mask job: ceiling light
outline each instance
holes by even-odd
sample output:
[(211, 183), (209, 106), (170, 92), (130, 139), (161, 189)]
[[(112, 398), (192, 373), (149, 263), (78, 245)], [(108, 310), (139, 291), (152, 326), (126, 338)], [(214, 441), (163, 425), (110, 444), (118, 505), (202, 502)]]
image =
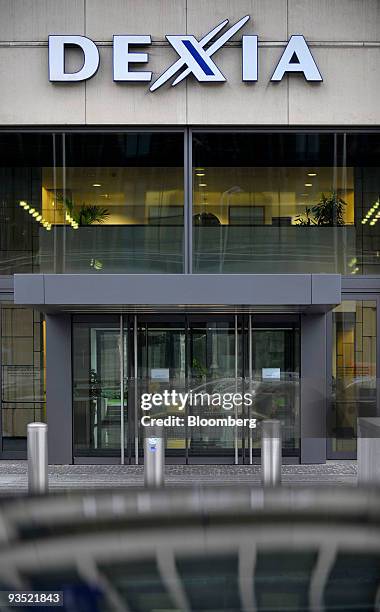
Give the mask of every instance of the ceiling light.
[(39, 215), (39, 212), (37, 211), (35, 211), (32, 216), (35, 218)]
[(32, 215), (35, 211), (35, 209), (34, 208), (30, 208), (28, 211), (30, 215), (31, 214)]
[(27, 206), (27, 203), (24, 201), (19, 201), (19, 205), (23, 207)]
[(361, 223), (364, 224), (368, 223), (367, 222), (367, 219), (365, 218), (364, 218)]
[(205, 183), (199, 183), (199, 187), (207, 187), (207, 184)]
[(40, 214), (36, 217), (37, 222), (38, 221), (41, 221), (42, 217)]
[(203, 172), (204, 170), (205, 169), (201, 167), (197, 167), (196, 169), (195, 167), (196, 172)]
[(201, 177), (205, 176), (205, 173), (203, 172), (198, 172), (197, 171), (196, 176)]
[(309, 177), (313, 177), (317, 176), (317, 173), (313, 172), (309, 172), (308, 175)]
[(312, 183), (305, 183), (305, 187), (312, 187)]
[(372, 226), (375, 225), (376, 221), (374, 220), (370, 222), (371, 227)]
[(91, 186), (96, 187), (101, 187), (101, 184), (99, 183), (95, 183)]

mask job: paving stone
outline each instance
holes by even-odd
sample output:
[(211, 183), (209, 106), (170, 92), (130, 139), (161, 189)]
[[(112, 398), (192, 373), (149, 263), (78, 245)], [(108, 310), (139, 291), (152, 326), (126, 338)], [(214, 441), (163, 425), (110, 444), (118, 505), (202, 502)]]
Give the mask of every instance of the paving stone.
[[(58, 465), (49, 467), (49, 489), (54, 490), (109, 488), (121, 488), (143, 486), (144, 470), (143, 466), (127, 465)], [(210, 486), (224, 484), (243, 484), (251, 483), (255, 485), (260, 484), (260, 465), (167, 465), (165, 471), (166, 485), (171, 487), (180, 485), (195, 486)], [(356, 485), (357, 479), (357, 466), (356, 462), (345, 461), (329, 462), (319, 465), (283, 465), (282, 470), (282, 484), (295, 486), (308, 485), (317, 486)], [(2, 461), (0, 465), (0, 494), (9, 496), (15, 493), (21, 493), (27, 491), (27, 461), (14, 462)]]

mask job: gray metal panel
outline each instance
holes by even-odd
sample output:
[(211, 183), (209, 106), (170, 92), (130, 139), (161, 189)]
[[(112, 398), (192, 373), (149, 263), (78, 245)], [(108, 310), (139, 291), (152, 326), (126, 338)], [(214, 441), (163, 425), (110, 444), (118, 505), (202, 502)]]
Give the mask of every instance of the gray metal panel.
[(48, 434), (49, 464), (71, 464), (73, 459), (72, 438), (73, 427), (72, 418), (72, 387), (71, 364), (71, 317), (67, 315), (46, 315), (46, 395)]
[(311, 275), (305, 275), (146, 275), (105, 275), (100, 276), (88, 275), (45, 275), (45, 304), (52, 304), (202, 304), (299, 304), (306, 305), (311, 304)]
[(15, 304), (41, 304), (45, 303), (44, 286), (44, 274), (14, 274), (14, 300)]
[(301, 316), (301, 463), (322, 463), (326, 461), (326, 390), (327, 386), (326, 375), (326, 314), (310, 314)]
[(372, 276), (360, 276), (353, 275), (349, 276), (342, 276), (342, 292), (357, 293), (355, 292), (364, 293), (380, 293), (380, 277), (371, 275)]
[(312, 304), (339, 304), (341, 301), (341, 276), (334, 274), (312, 274)]
[(153, 275), (149, 274), (135, 275), (104, 274), (100, 275), (88, 274), (49, 274), (45, 275), (15, 275), (15, 303), (39, 305), (140, 305), (164, 305), (168, 304), (185, 305), (211, 305), (215, 304), (236, 305), (294, 305), (302, 307), (325, 304), (329, 306), (340, 302), (338, 298), (339, 275), (320, 275), (312, 281), (314, 275), (306, 274), (280, 274), (262, 275), (258, 274), (230, 275), (215, 274), (199, 275)]

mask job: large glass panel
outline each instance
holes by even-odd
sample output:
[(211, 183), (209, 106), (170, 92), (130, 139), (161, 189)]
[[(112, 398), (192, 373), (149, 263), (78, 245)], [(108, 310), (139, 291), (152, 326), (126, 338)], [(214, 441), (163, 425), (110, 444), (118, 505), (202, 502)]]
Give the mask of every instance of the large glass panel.
[[(148, 320), (139, 320), (137, 340), (138, 356), (138, 376), (139, 380), (138, 389), (139, 395), (169, 392), (175, 391), (179, 393), (185, 393), (187, 388), (187, 375), (186, 340), (185, 323), (183, 317), (174, 322), (175, 317), (171, 317), (172, 323), (164, 319)], [(166, 449), (172, 454), (185, 456), (186, 442), (186, 428), (174, 425), (165, 427), (165, 437)], [(157, 407), (153, 405), (148, 414), (155, 418), (164, 418), (168, 416), (183, 417), (184, 411), (179, 402)], [(143, 427), (140, 426), (140, 448), (143, 448)]]
[[(183, 227), (184, 223), (183, 170), (183, 133), (86, 134), (65, 134), (64, 173), (59, 177), (52, 167), (43, 169), (42, 178), (43, 203), (52, 217), (53, 232), (45, 234), (40, 246), (42, 260), (50, 271), (53, 264), (56, 272), (79, 273), (130, 273), (153, 272), (170, 273), (183, 271)], [(50, 261), (54, 253), (54, 262)]]
[[(111, 455), (121, 457), (121, 378), (124, 372), (124, 406), (123, 415), (125, 459), (134, 461), (143, 454), (143, 439), (147, 429), (140, 423), (143, 416), (163, 420), (167, 456), (176, 456), (181, 461), (205, 457), (220, 457), (248, 461), (248, 449), (260, 453), (260, 431), (249, 427), (248, 419), (277, 418), (282, 421), (283, 451), (285, 455), (297, 455), (299, 451), (299, 327), (295, 316), (286, 328), (275, 316), (269, 319), (263, 315), (255, 315), (251, 334), (250, 357), (248, 357), (249, 334), (248, 317), (229, 315), (138, 315), (134, 317), (122, 316), (75, 315), (73, 319), (73, 373), (74, 451), (76, 455)], [(229, 424), (228, 417), (247, 419), (244, 426)], [(254, 404), (248, 404), (243, 396), (251, 390)], [(120, 364), (120, 345), (123, 337), (123, 360)], [(135, 353), (137, 360), (137, 378), (135, 382)], [(247, 373), (251, 361), (252, 375)], [(187, 417), (192, 417), (188, 427)]]
[(72, 273), (183, 272), (184, 197), (183, 192), (183, 133), (92, 134), (88, 133), (58, 134), (7, 133), (0, 136), (0, 274), (35, 272)]
[(43, 174), (46, 167), (54, 168), (57, 164), (62, 165), (59, 155), (61, 149), (59, 145), (59, 137), (53, 134), (8, 133), (0, 135), (0, 274), (25, 273), (40, 272), (39, 247), (40, 240), (47, 236), (51, 230), (50, 223), (51, 219), (43, 205)]
[[(96, 317), (89, 319), (78, 316), (73, 319), (73, 401), (74, 423), (74, 453), (78, 455), (102, 455), (107, 454), (120, 456), (121, 442), (121, 406), (120, 333), (120, 322), (119, 317)], [(124, 436), (124, 446), (127, 451), (128, 432), (127, 428), (128, 398), (124, 396), (124, 421), (126, 425)], [(123, 334), (124, 344), (123, 351), (125, 372), (127, 369), (127, 335)]]
[[(259, 328), (253, 315), (252, 332), (252, 386), (254, 393), (254, 405), (252, 410), (253, 416), (259, 420), (266, 419), (277, 419), (281, 421), (281, 426), (283, 451), (284, 455), (294, 455), (299, 453), (300, 433), (300, 360), (299, 327), (295, 324), (289, 328), (265, 326), (264, 322)], [(253, 448), (258, 451), (261, 447), (260, 431), (258, 427), (252, 442)]]
[[(195, 133), (193, 141), (193, 272), (254, 272), (376, 274), (380, 261), (380, 133), (288, 133)], [(61, 134), (13, 132), (0, 134), (0, 273), (31, 272), (77, 273), (134, 272), (182, 272), (184, 268), (184, 138), (181, 132), (99, 133), (83, 132)]]
[(45, 340), (43, 319), (41, 314), (33, 310), (9, 305), (1, 305), (1, 404), (2, 426), (2, 451), (26, 451), (26, 435), (27, 423), (45, 420)]
[(378, 220), (380, 216), (380, 135), (321, 133), (195, 133), (193, 143), (193, 272), (258, 273), (321, 273), (364, 274), (376, 271), (380, 261)]
[(347, 300), (333, 310), (332, 399), (329, 419), (329, 434), (332, 439), (332, 453), (341, 453), (356, 454), (357, 416), (376, 416), (376, 338), (377, 334), (376, 315), (376, 301), (370, 300), (359, 301)]
[[(203, 405), (201, 399), (189, 407), (189, 413), (200, 418), (213, 419), (230, 415), (241, 418), (243, 408), (228, 401), (232, 394), (242, 393), (242, 373), (241, 327), (239, 333), (235, 334), (235, 318), (222, 320), (202, 319), (190, 321), (189, 330), (190, 372), (189, 387), (194, 394), (203, 394), (206, 399), (210, 397), (208, 405)], [(189, 451), (189, 456), (208, 455), (233, 454), (235, 447), (235, 441), (240, 447), (243, 433), (242, 427), (220, 426), (201, 426), (192, 427), (188, 437)]]

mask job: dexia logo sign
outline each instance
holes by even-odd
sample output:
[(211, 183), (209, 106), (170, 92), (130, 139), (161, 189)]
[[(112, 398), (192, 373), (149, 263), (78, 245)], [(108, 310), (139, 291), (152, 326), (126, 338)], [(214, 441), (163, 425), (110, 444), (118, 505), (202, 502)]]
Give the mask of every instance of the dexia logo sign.
[[(198, 41), (193, 35), (167, 35), (166, 38), (180, 58), (154, 81), (149, 90), (154, 91), (172, 78), (172, 86), (175, 86), (191, 74), (200, 82), (205, 83), (225, 82), (226, 80), (213, 58), (217, 51), (240, 30), (251, 18), (247, 15), (226, 30), (228, 19), (223, 21)], [(95, 43), (87, 37), (75, 35), (50, 35), (49, 40), (49, 79), (53, 82), (75, 82), (87, 80), (96, 74), (100, 62), (98, 49)], [(139, 70), (136, 65), (150, 62), (148, 53), (132, 51), (133, 47), (151, 45), (151, 35), (114, 35), (113, 40), (113, 79), (118, 82), (152, 82), (152, 72)], [(281, 81), (286, 73), (302, 73), (307, 81), (322, 81), (321, 75), (304, 37), (300, 35), (293, 35), (288, 42), (273, 73), (270, 81)], [(258, 36), (245, 34), (242, 38), (242, 80), (246, 82), (254, 82), (258, 80)], [(81, 48), (84, 58), (82, 67), (77, 72), (67, 72), (65, 65), (66, 48), (71, 46)]]

